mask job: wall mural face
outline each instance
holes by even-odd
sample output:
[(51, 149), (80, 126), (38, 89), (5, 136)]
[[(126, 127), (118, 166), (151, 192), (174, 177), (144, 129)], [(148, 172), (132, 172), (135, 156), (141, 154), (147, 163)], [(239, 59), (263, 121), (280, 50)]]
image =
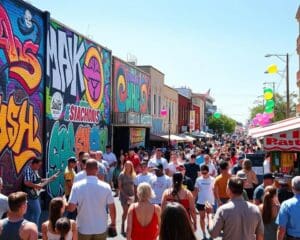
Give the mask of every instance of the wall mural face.
[(131, 66), (123, 62), (118, 59), (114, 58), (114, 71), (114, 92), (115, 96), (114, 103), (114, 112), (126, 112), (130, 111), (143, 113), (150, 114), (150, 77), (142, 72)]
[[(64, 171), (69, 157), (73, 156), (77, 156), (80, 151), (90, 152), (88, 151), (104, 150), (108, 139), (108, 126), (110, 123), (110, 103), (111, 81), (111, 53), (107, 50), (95, 44), (79, 35), (51, 20), (47, 38), (47, 81), (46, 88), (47, 156), (48, 160), (47, 169), (47, 175), (50, 176), (59, 170)], [(49, 185), (48, 192), (52, 197), (62, 194), (64, 190), (63, 173), (58, 179)]]
[(23, 178), (21, 173), (27, 162), (33, 158), (42, 154), (42, 143), (43, 89), (44, 85), (43, 73), (43, 69), (45, 41), (44, 19), (41, 12), (30, 8), (24, 3), (15, 3), (9, 0), (0, 1), (0, 109), (0, 175), (3, 179), (4, 183), (4, 193), (9, 193), (19, 189)]

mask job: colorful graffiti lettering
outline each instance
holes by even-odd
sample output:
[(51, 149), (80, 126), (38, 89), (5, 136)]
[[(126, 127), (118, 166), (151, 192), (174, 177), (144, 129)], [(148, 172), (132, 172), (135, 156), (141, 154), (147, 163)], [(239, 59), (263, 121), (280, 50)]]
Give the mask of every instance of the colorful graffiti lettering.
[(48, 32), (47, 41), (47, 47), (48, 51), (47, 58), (47, 76), (52, 79), (52, 88), (59, 90), (64, 94), (69, 87), (71, 96), (76, 96), (80, 94), (85, 90), (84, 86), (82, 70), (80, 59), (84, 56), (85, 50), (84, 43), (78, 39), (80, 38), (76, 34), (68, 35), (68, 32), (60, 30), (58, 28), (57, 32), (51, 24)]
[(114, 58), (114, 76), (115, 88), (114, 90), (115, 94), (115, 98), (114, 107), (115, 112), (126, 112), (131, 111), (135, 112), (148, 113), (150, 112), (149, 104), (150, 98), (150, 80), (149, 76), (135, 68), (125, 63), (118, 59)]
[(84, 76), (84, 81), (86, 89), (86, 96), (89, 103), (93, 108), (99, 108), (100, 105), (102, 101), (104, 89), (103, 72), (103, 70), (102, 63), (100, 55), (98, 51), (95, 47), (90, 47), (87, 52), (84, 63), (84, 70), (83, 68)]
[(42, 146), (41, 141), (38, 136), (39, 122), (38, 118), (34, 113), (34, 107), (28, 103), (28, 100), (24, 100), (20, 105), (15, 102), (14, 96), (10, 96), (8, 103), (6, 105), (2, 100), (2, 96), (0, 96), (0, 140), (0, 152), (3, 152), (4, 148), (9, 148), (11, 150), (14, 161), (15, 168), (17, 173), (19, 174), (21, 170), (28, 160), (29, 160), (42, 152)]
[[(95, 125), (92, 128), (88, 125), (85, 126), (81, 125), (77, 128), (76, 133), (74, 131), (74, 127), (73, 123), (63, 124), (61, 126), (57, 120), (52, 127), (51, 136), (49, 141), (48, 158), (49, 159), (48, 166), (48, 171), (47, 175), (51, 176), (59, 170), (64, 171), (67, 165), (67, 161), (69, 157), (74, 156), (78, 156), (79, 151), (83, 151), (87, 152), (99, 150), (99, 149), (104, 150), (107, 143), (108, 133), (107, 128), (101, 129)], [(48, 188), (49, 194), (53, 197), (62, 195), (64, 191), (64, 179), (61, 174), (54, 182), (50, 183)]]
[[(58, 169), (64, 170), (67, 159), (71, 156), (78, 156), (79, 152), (83, 151), (87, 152), (91, 151), (104, 150), (108, 140), (108, 126), (110, 122), (111, 69), (111, 53), (107, 50), (80, 35), (52, 20), (51, 19), (47, 37), (47, 46), (48, 50), (47, 59), (47, 75), (46, 98), (47, 113), (46, 124), (48, 133), (47, 152), (48, 168), (47, 173), (49, 177)], [(57, 196), (64, 192), (63, 177), (49, 185), (48, 191), (51, 196)], [(53, 99), (57, 92), (62, 97), (55, 101), (55, 107)], [(58, 114), (53, 114), (57, 109), (59, 109)], [(65, 140), (58, 140), (63, 137)]]
[[(35, 43), (31, 40), (27, 40), (22, 43), (18, 37), (14, 35), (8, 15), (5, 10), (3, 6), (0, 5), (0, 19), (1, 23), (0, 28), (0, 48), (3, 50), (6, 57), (7, 65), (1, 66), (0, 71), (1, 73), (7, 66), (9, 69), (9, 77), (18, 81), (29, 94), (31, 94), (36, 91), (40, 84), (42, 76), (42, 71), (40, 63), (37, 57), (37, 54), (39, 50), (39, 45)], [(28, 15), (31, 13), (27, 10), (24, 14)], [(30, 20), (27, 24), (30, 25)], [(29, 21), (29, 15), (27, 18)]]
[[(75, 146), (74, 133), (74, 128), (72, 123), (69, 123), (68, 126), (64, 125), (60, 126), (59, 122), (55, 122), (52, 128), (51, 135), (48, 146), (48, 160), (49, 158), (48, 167), (48, 171), (47, 176), (51, 176), (59, 170), (64, 171), (65, 167), (66, 167), (68, 158), (75, 155), (75, 151), (74, 146)], [(60, 175), (54, 182), (50, 183), (48, 187), (49, 191), (49, 194), (53, 197), (62, 195), (64, 191), (64, 180), (63, 175)]]

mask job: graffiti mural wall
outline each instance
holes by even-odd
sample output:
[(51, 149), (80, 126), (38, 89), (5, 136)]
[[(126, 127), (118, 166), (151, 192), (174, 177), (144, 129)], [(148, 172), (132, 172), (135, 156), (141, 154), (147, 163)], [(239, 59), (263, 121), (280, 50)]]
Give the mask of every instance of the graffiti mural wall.
[(0, 175), (3, 179), (4, 183), (4, 193), (9, 193), (20, 189), (22, 181), (22, 172), (26, 163), (33, 158), (42, 154), (43, 105), (44, 77), (43, 79), (45, 40), (45, 15), (25, 3), (6, 0), (0, 2), (0, 110)]
[(150, 78), (147, 74), (128, 64), (119, 59), (114, 57), (113, 60), (113, 68), (114, 98), (114, 112), (129, 112), (129, 111), (142, 113), (146, 114), (150, 114)]
[[(47, 34), (47, 64), (46, 97), (46, 118), (47, 140), (47, 175), (50, 176), (59, 170), (64, 170), (67, 164), (67, 159), (72, 156), (78, 156), (79, 151), (88, 151), (104, 150), (108, 139), (108, 126), (110, 123), (110, 103), (111, 81), (111, 52), (75, 33), (71, 30), (52, 20)], [(59, 179), (49, 185), (48, 189), (48, 193), (53, 197), (60, 195), (63, 191), (64, 186), (63, 175), (60, 175)]]

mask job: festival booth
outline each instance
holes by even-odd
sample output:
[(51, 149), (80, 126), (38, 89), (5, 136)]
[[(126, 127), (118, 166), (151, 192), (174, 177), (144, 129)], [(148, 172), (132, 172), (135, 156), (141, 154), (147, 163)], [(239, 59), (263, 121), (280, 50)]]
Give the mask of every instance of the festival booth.
[(276, 122), (267, 126), (249, 129), (248, 135), (253, 138), (257, 138), (262, 139), (263, 148), (265, 152), (270, 152), (271, 162), (271, 171), (277, 174), (282, 177), (289, 179), (296, 175), (300, 175), (300, 117), (294, 117), (282, 121)]

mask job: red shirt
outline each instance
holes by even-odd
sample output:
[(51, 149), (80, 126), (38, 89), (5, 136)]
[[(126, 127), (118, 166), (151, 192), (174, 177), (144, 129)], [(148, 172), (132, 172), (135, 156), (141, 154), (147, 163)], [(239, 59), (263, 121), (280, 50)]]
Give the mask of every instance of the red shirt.
[(133, 165), (136, 172), (136, 173), (140, 173), (140, 159), (138, 155), (139, 154), (134, 153), (136, 154), (131, 155), (133, 156), (128, 156), (127, 160), (132, 162)]

